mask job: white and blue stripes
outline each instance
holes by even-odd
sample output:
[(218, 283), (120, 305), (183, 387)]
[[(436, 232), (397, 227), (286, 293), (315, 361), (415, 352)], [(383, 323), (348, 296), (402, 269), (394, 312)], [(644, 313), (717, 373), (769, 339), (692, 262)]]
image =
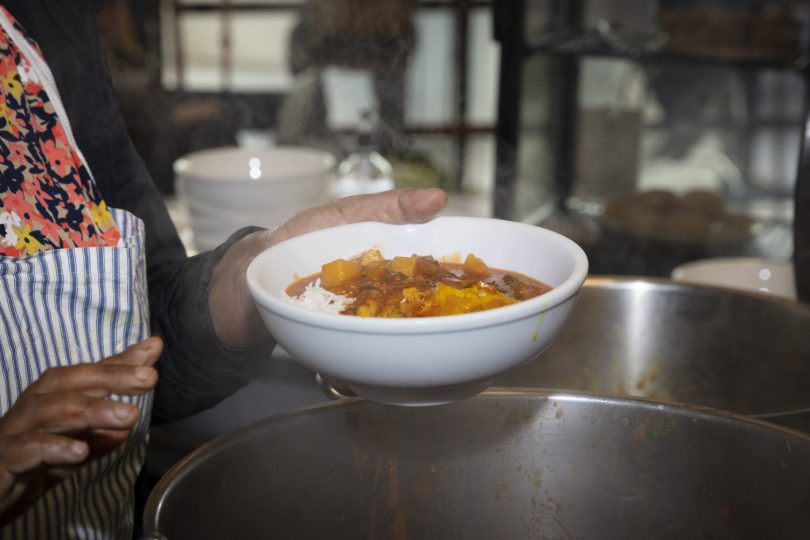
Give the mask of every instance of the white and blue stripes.
[[(50, 367), (98, 361), (148, 337), (148, 304), (143, 243), (143, 224), (131, 214), (114, 209), (113, 215), (123, 236), (119, 247), (107, 247), (53, 250), (22, 258), (0, 257), (0, 414), (4, 414), (24, 389)], [(144, 460), (151, 404), (151, 393), (142, 397), (118, 396), (114, 398), (137, 404), (141, 410), (141, 420), (130, 438), (113, 453), (88, 463), (48, 492), (26, 513), (0, 531), (0, 539), (130, 539), (132, 527), (132, 487)]]

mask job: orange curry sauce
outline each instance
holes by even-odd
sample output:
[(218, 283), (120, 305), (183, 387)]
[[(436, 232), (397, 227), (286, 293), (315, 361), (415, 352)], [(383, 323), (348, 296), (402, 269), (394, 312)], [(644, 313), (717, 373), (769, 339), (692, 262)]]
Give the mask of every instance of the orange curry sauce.
[(541, 295), (552, 288), (546, 284), (518, 273), (489, 267), (471, 253), (463, 263), (440, 262), (430, 256), (395, 257), (391, 259), (384, 259), (380, 252), (372, 249), (351, 260), (339, 259), (323, 265), (321, 273), (300, 279), (291, 284), (285, 292), (292, 297), (302, 293), (308, 284), (320, 279), (322, 287), (328, 291), (355, 299), (342, 313), (366, 317), (424, 317), (467, 313), (500, 307)]

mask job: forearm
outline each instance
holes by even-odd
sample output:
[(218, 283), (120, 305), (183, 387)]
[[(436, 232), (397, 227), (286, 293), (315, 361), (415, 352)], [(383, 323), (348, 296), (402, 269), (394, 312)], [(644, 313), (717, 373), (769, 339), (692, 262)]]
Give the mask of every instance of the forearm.
[(209, 313), (211, 314), (213, 331), (225, 346), (238, 349), (252, 346), (257, 343), (267, 340), (270, 336), (261, 320), (247, 285), (246, 278), (247, 268), (255, 256), (273, 243), (273, 231), (258, 229), (232, 242), (216, 263), (211, 273), (211, 283), (209, 289)]
[[(166, 344), (164, 353), (157, 365), (160, 377), (155, 393), (154, 423), (177, 420), (213, 406), (249, 382), (254, 376), (256, 363), (267, 360), (275, 344), (266, 333), (246, 346), (229, 346), (218, 337), (211, 314), (216, 309), (211, 307), (211, 285), (214, 269), (220, 263), (229, 264), (225, 254), (256, 229), (248, 228), (239, 231), (216, 250), (189, 258), (161, 285), (161, 289), (150, 292), (153, 331), (162, 336)], [(235, 325), (244, 324), (244, 318)]]

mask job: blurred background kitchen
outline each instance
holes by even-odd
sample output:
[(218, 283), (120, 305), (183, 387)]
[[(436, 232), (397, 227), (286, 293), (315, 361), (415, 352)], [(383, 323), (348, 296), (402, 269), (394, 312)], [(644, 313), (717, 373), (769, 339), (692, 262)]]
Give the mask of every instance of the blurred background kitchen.
[[(195, 230), (173, 167), (179, 157), (215, 148), (238, 147), (255, 151), (289, 145), (329, 152), (337, 165), (358, 152), (378, 152), (383, 170), (399, 186), (439, 186), (451, 193), (447, 214), (490, 216), (527, 222), (557, 230), (578, 242), (589, 255), (592, 274), (667, 276), (689, 261), (720, 257), (756, 257), (789, 267), (794, 251), (794, 200), (805, 119), (810, 28), (810, 9), (804, 1), (724, 0), (226, 0), (110, 0), (100, 20), (121, 105), (134, 142), (166, 199), (189, 252), (206, 248)], [(312, 377), (292, 362), (274, 362), (261, 380), (205, 416), (154, 435), (166, 461), (214, 435), (267, 414), (323, 399)], [(153, 460), (154, 471), (166, 468)]]
[(801, 2), (746, 0), (632, 2), (628, 0), (420, 0), (197, 0), (112, 0), (101, 19), (120, 100), (130, 131), (156, 182), (171, 204), (189, 248), (194, 250), (193, 231), (175, 195), (174, 160), (187, 153), (215, 147), (293, 145), (327, 150), (339, 161), (355, 151), (363, 111), (372, 112), (371, 144), (389, 162), (396, 186), (440, 185), (452, 194), (448, 213), (494, 216), (548, 226), (572, 237), (586, 247), (594, 273), (669, 275), (678, 264), (703, 257), (748, 255), (788, 260), (792, 254), (792, 212), (806, 96), (805, 78), (810, 24), (810, 9)]

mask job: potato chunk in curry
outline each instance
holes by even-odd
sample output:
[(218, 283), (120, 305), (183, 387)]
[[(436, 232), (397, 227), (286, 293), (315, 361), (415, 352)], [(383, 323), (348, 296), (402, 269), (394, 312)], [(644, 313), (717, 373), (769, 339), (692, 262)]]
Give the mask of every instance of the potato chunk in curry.
[(322, 266), (321, 278), (323, 287), (328, 290), (338, 287), (357, 279), (363, 275), (363, 267), (360, 262), (341, 259), (337, 259)]

